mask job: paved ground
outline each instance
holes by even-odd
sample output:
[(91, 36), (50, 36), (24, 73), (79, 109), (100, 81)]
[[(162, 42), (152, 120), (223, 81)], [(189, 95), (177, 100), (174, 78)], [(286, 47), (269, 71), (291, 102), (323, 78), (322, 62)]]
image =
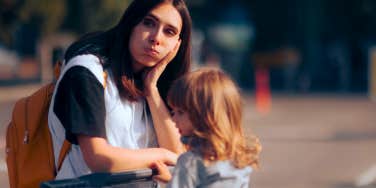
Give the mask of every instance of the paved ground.
[[(262, 115), (255, 110), (253, 95), (244, 95), (246, 105), (244, 124), (247, 133), (254, 132), (260, 137), (263, 147), (261, 158), (261, 169), (252, 175), (252, 187), (261, 188), (355, 188), (357, 184), (365, 184), (364, 188), (376, 187), (375, 177), (376, 171), (376, 102), (370, 102), (366, 96), (311, 95), (307, 96), (289, 96), (285, 95), (273, 96), (271, 113)], [(6, 167), (4, 161), (4, 137), (6, 124), (10, 118), (11, 109), (16, 99), (29, 93), (39, 87), (38, 84), (20, 87), (0, 87), (0, 187), (8, 187), (7, 182)]]
[[(376, 164), (376, 103), (372, 103), (366, 97), (352, 96), (324, 96), (282, 96), (274, 97), (271, 114), (264, 116), (258, 115), (252, 106), (245, 109), (247, 116), (245, 122), (246, 127), (253, 126), (254, 132), (260, 136), (264, 149), (261, 156), (262, 169), (253, 176), (254, 187), (271, 188), (318, 188), (347, 188), (354, 187), (362, 174)], [(253, 105), (252, 99), (247, 97), (247, 105)], [(368, 174), (373, 177), (375, 183), (376, 173)], [(368, 187), (376, 187), (376, 184), (370, 184)], [(369, 182), (362, 180), (365, 184)]]

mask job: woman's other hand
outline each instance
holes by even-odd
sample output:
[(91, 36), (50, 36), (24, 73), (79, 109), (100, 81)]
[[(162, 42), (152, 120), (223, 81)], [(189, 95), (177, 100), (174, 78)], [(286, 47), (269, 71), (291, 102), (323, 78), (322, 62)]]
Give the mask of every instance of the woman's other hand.
[(161, 148), (158, 149), (162, 149), (164, 151), (164, 155), (163, 159), (165, 160), (161, 161), (167, 165), (171, 165), (172, 166), (176, 165), (177, 159), (178, 159), (178, 155), (175, 153), (167, 149)]

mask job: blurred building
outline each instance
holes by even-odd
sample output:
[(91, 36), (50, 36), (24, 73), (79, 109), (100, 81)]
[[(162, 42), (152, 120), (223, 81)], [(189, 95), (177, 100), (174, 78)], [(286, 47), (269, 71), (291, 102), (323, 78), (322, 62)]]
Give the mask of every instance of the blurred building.
[[(240, 22), (248, 27), (249, 37), (241, 41), (241, 46), (249, 45), (241, 59), (241, 68), (235, 73), (240, 84), (245, 88), (254, 88), (254, 69), (259, 66), (268, 67), (270, 72), (270, 83), (273, 91), (301, 92), (355, 92), (366, 93), (369, 80), (369, 50), (374, 44), (376, 24), (376, 1), (368, 0), (352, 0), (348, 1), (334, 0), (329, 1), (321, 0), (314, 1), (308, 0), (250, 0), (226, 1), (194, 0), (190, 3), (193, 10), (192, 12), (196, 26), (203, 30), (206, 38), (214, 39), (210, 31), (217, 27), (215, 23), (222, 22), (222, 25), (233, 25)], [(211, 50), (206, 51), (215, 51), (223, 56), (223, 48), (220, 44), (226, 38), (222, 37), (210, 42)], [(231, 60), (222, 58), (222, 67), (227, 69), (237, 63), (239, 63)], [(232, 35), (240, 37), (242, 33), (241, 29), (235, 27)], [(234, 13), (233, 6), (240, 7)], [(242, 11), (247, 14), (241, 18)], [(228, 17), (233, 19), (222, 19)]]
[[(291, 93), (312, 92), (366, 93), (374, 73), (370, 69), (370, 50), (375, 44), (376, 22), (376, 1), (370, 0), (350, 0), (346, 1), (336, 0), (187, 0), (193, 20), (194, 29), (193, 42), (193, 56), (194, 63), (200, 66), (206, 64), (213, 66), (220, 66), (236, 80), (242, 88), (253, 91), (255, 87), (255, 71), (261, 67), (269, 70), (271, 90), (275, 92), (287, 92)], [(7, 79), (11, 75), (16, 75), (18, 69), (23, 66), (25, 70), (29, 70), (31, 66), (26, 66), (35, 60), (37, 64), (47, 57), (52, 57), (57, 50), (64, 51), (70, 40), (87, 32), (107, 29), (117, 22), (130, 0), (113, 0), (103, 1), (99, 0), (83, 1), (67, 0), (58, 2), (41, 0), (20, 1), (16, 0), (1, 1), (0, 16), (0, 52), (10, 60), (0, 60), (0, 84), (8, 83)], [(49, 56), (41, 57), (38, 50), (43, 42), (52, 41), (51, 36), (67, 36), (67, 32), (71, 36), (64, 45), (60, 46), (47, 45), (47, 48), (58, 48), (46, 50)], [(36, 56), (31, 62), (28, 57), (25, 65), (25, 57)], [(35, 74), (49, 74), (44, 71), (36, 71)], [(43, 69), (38, 64), (36, 69)], [(23, 77), (15, 76), (15, 78), (24, 79)]]

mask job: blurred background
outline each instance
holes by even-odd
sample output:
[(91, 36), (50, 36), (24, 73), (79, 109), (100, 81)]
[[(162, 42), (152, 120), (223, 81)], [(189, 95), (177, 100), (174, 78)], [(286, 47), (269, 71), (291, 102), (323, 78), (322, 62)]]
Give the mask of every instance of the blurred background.
[[(193, 56), (194, 62), (199, 65), (210, 64), (216, 64), (224, 69), (234, 77), (242, 88), (252, 91), (255, 87), (255, 72), (259, 69), (266, 69), (269, 78), (270, 86), (273, 91), (293, 93), (309, 92), (360, 93), (364, 94), (368, 92), (374, 72), (372, 68), (372, 50), (375, 43), (376, 19), (376, 2), (372, 0), (329, 0), (305, 1), (291, 0), (242, 0), (231, 1), (189, 0), (188, 4), (192, 15), (194, 26)], [(9, 85), (28, 82), (46, 82), (51, 77), (47, 72), (51, 63), (62, 56), (67, 46), (73, 41), (85, 33), (100, 30), (105, 30), (116, 24), (130, 0), (83, 0), (79, 1), (71, 0), (1, 0), (0, 31), (0, 85)]]
[[(247, 134), (254, 133), (259, 136), (264, 148), (261, 158), (261, 169), (252, 176), (252, 187), (334, 187), (338, 188), (357, 187), (376, 187), (376, 101), (376, 1), (372, 0), (203, 0), (187, 0), (193, 21), (193, 57), (194, 68), (205, 66), (215, 66), (221, 68), (234, 78), (242, 90), (245, 103), (245, 113), (244, 124)], [(62, 58), (67, 47), (74, 41), (87, 32), (108, 29), (116, 24), (131, 0), (0, 0), (0, 145), (3, 151), (5, 130), (10, 118), (14, 102), (19, 98), (30, 94), (43, 84), (52, 81), (52, 64)], [(4, 162), (4, 152), (0, 152), (0, 185), (7, 186), (6, 166)]]

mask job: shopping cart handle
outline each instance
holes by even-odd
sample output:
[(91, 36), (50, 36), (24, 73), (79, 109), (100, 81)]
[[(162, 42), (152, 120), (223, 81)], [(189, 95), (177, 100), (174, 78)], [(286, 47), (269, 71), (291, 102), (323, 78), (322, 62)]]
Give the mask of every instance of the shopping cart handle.
[[(102, 172), (104, 173), (94, 173), (87, 175), (81, 176), (77, 178), (66, 179), (43, 182), (39, 188), (58, 188), (81, 187), (101, 187), (128, 183), (142, 181), (152, 181), (152, 176), (157, 174), (156, 169), (140, 169), (138, 170), (128, 171), (112, 173)], [(170, 171), (174, 170), (172, 166), (168, 168)]]

